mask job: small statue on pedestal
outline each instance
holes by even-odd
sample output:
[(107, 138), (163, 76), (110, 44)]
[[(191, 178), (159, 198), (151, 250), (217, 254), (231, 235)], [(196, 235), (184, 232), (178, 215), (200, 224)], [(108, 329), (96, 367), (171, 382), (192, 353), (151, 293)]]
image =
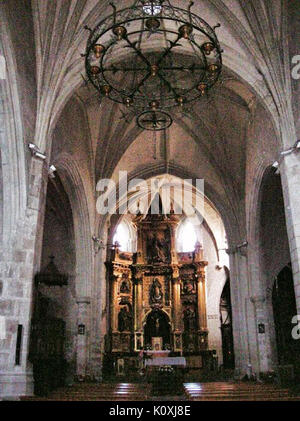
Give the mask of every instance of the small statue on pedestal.
[(162, 304), (163, 300), (162, 286), (157, 278), (156, 277), (152, 284), (150, 290), (150, 295), (149, 300), (150, 304)]
[(196, 327), (196, 320), (195, 316), (196, 316), (195, 312), (192, 308), (188, 307), (184, 312), (184, 330), (187, 332), (193, 331)]
[(132, 316), (128, 310), (127, 307), (122, 307), (119, 313), (118, 318), (118, 329), (120, 332), (127, 331), (131, 331), (132, 325)]

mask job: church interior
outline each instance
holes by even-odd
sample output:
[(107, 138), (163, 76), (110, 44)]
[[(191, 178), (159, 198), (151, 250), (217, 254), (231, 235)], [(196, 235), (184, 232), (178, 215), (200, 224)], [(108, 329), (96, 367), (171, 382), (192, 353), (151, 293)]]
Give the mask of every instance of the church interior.
[(300, 5), (298, 1), (264, 0), (119, 0), (6, 0), (0, 3), (0, 390), (0, 400), (149, 400), (162, 394), (188, 400), (300, 400), (300, 106)]

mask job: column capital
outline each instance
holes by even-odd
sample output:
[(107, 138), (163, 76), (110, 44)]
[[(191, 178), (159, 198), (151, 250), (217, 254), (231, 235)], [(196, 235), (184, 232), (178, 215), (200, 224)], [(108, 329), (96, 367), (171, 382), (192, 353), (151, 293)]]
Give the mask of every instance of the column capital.
[(142, 284), (143, 280), (143, 277), (141, 276), (134, 276), (133, 280), (132, 280), (134, 285), (138, 285)]
[(228, 255), (232, 255), (237, 254), (241, 255), (245, 257), (247, 256), (248, 242), (246, 240), (241, 243), (242, 244), (234, 245), (225, 250)]
[(195, 276), (196, 276), (197, 282), (205, 282), (206, 277), (205, 274), (205, 268), (197, 268)]
[(236, 254), (238, 250), (234, 247), (230, 248), (229, 248), (225, 250), (228, 255), (232, 255)]

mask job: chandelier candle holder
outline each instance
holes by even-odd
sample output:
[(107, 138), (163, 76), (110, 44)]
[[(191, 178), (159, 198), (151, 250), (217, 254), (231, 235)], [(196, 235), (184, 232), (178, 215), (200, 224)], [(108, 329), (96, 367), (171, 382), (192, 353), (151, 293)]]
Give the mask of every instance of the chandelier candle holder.
[(172, 125), (172, 118), (169, 112), (173, 109), (195, 101), (206, 95), (218, 80), (222, 69), (222, 51), (215, 30), (219, 25), (212, 27), (200, 17), (191, 11), (194, 2), (190, 2), (187, 10), (173, 6), (169, 0), (136, 0), (130, 7), (120, 10), (111, 2), (112, 14), (101, 21), (94, 29), (86, 28), (90, 31), (85, 54), (85, 66), (88, 79), (103, 97), (124, 105), (128, 110), (136, 115), (138, 125), (145, 130), (162, 130)]

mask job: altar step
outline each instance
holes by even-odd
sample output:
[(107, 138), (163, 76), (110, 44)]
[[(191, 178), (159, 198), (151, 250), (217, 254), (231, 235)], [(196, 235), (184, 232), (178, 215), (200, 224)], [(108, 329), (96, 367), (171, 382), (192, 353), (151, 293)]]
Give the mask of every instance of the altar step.
[(184, 388), (185, 394), (188, 400), (199, 401), (300, 401), (300, 396), (295, 396), (287, 389), (280, 388), (274, 385), (269, 385), (257, 383), (235, 382), (209, 382), (207, 383), (185, 383)]
[(147, 384), (114, 383), (100, 384), (79, 383), (73, 386), (61, 388), (51, 393), (46, 397), (24, 397), (20, 400), (31, 401), (144, 401), (148, 399), (151, 393), (151, 386)]

